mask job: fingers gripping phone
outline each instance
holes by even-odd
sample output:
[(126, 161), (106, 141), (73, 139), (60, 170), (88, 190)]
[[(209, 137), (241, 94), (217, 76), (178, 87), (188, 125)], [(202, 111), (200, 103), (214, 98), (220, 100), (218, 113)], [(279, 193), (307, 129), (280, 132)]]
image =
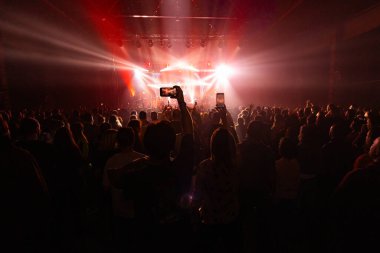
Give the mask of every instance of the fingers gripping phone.
[(176, 98), (177, 94), (177, 89), (174, 87), (161, 87), (160, 90), (160, 95), (161, 97), (165, 97)]
[(216, 93), (216, 106), (217, 108), (221, 108), (225, 107), (225, 104), (224, 93)]

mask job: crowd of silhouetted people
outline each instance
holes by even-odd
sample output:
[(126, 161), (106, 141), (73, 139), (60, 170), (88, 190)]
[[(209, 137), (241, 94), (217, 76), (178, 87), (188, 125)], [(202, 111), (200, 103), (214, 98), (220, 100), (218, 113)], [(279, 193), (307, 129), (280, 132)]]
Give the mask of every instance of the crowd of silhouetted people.
[(331, 104), (324, 107), (307, 102), (305, 106), (293, 109), (277, 107), (243, 106), (231, 110), (227, 107), (203, 109), (199, 105), (187, 106), (181, 90), (178, 86), (177, 105), (154, 110), (137, 111), (132, 108), (113, 110), (103, 107), (90, 110), (23, 110), (19, 112), (3, 110), (0, 115), (0, 158), (2, 197), (2, 252), (345, 252), (350, 251), (379, 252), (380, 204), (380, 114), (376, 109), (356, 106), (344, 107)]

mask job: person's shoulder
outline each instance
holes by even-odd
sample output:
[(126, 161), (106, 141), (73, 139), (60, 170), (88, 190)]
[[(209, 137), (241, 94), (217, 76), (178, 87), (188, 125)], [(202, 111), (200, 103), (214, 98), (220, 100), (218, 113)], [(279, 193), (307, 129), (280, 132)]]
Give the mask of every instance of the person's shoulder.
[(364, 168), (355, 170), (352, 170), (345, 176), (340, 185), (340, 187), (346, 187), (351, 185), (355, 185), (359, 183), (365, 182), (369, 179), (373, 177), (379, 177), (380, 175), (380, 165), (379, 163), (375, 163)]
[(248, 148), (249, 144), (250, 145), (248, 140), (246, 139), (244, 140), (240, 143), (237, 145), (238, 149), (238, 150), (242, 150)]
[(368, 177), (375, 176), (379, 177), (380, 175), (380, 162), (374, 162), (361, 169), (359, 169), (352, 171), (353, 176), (358, 177)]
[(150, 165), (148, 159), (148, 157), (144, 156), (139, 158), (138, 158), (134, 160), (130, 163), (125, 166), (124, 168), (126, 169), (129, 174), (134, 173), (142, 172), (143, 171), (147, 169)]
[(32, 164), (32, 165), (36, 164), (35, 158), (34, 157), (28, 150), (21, 147), (13, 146), (12, 145), (10, 156), (8, 158), (18, 164)]
[(212, 161), (211, 159), (206, 159), (202, 161), (201, 161), (199, 165), (199, 167), (203, 167), (202, 168), (211, 166), (213, 162)]
[(112, 155), (107, 161), (105, 167), (106, 169), (110, 169), (115, 163), (119, 163), (118, 162), (122, 156), (122, 154), (120, 153), (116, 153)]
[(133, 160), (135, 160), (142, 158), (147, 159), (148, 157), (148, 156), (142, 153), (136, 151), (132, 151), (133, 157), (137, 157)]
[(204, 159), (206, 160), (201, 161), (197, 167), (197, 172), (196, 170), (197, 175), (204, 174), (211, 166), (212, 168), (213, 163), (211, 159), (207, 158), (209, 159)]
[(34, 141), (33, 142), (32, 140), (31, 145), (37, 149), (40, 149), (41, 151), (48, 152), (48, 153), (52, 152), (53, 148), (53, 144), (38, 140)]
[(11, 150), (13, 155), (23, 157), (32, 157), (32, 154), (26, 149), (22, 146), (12, 146), (12, 149)]

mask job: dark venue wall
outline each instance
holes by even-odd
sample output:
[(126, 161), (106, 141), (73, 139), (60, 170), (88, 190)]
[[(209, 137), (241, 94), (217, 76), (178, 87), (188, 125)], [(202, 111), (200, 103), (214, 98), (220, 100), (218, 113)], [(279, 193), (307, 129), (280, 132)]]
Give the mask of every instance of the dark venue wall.
[(374, 106), (378, 106), (379, 99), (377, 95), (380, 91), (380, 29), (378, 28), (350, 39), (339, 44), (337, 51), (337, 60), (339, 79), (336, 86), (336, 93), (337, 103), (347, 103), (347, 101), (355, 101), (359, 104), (365, 104)]
[(117, 97), (124, 92), (123, 83), (117, 84), (117, 82), (122, 82), (122, 80), (115, 80), (118, 75), (111, 70), (102, 70), (83, 67), (57, 66), (45, 64), (15, 63), (8, 61), (6, 65), (7, 76), (7, 81), (9, 84), (9, 91), (13, 107), (19, 109), (27, 107), (38, 108), (54, 108), (58, 107), (69, 108), (77, 108), (80, 106), (95, 107), (101, 103), (107, 104), (113, 107), (117, 107)]

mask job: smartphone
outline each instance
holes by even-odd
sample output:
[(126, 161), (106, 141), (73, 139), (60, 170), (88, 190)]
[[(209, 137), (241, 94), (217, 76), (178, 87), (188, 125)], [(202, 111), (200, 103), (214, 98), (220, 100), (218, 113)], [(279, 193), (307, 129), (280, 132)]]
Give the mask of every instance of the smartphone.
[(225, 105), (224, 93), (216, 93), (216, 107), (224, 107)]
[(175, 87), (161, 87), (160, 90), (160, 96), (163, 97), (168, 97), (175, 98), (176, 96), (176, 91), (177, 91)]

